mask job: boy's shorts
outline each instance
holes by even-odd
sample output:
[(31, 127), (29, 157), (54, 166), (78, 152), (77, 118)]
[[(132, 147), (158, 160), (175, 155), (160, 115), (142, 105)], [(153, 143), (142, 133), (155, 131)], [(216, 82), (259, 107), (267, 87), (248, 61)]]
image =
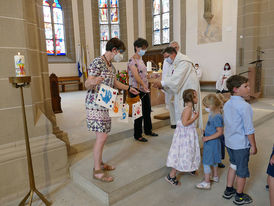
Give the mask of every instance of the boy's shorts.
[[(267, 174), (274, 178), (274, 165), (270, 165), (270, 162), (267, 169)], [(274, 149), (273, 147), (272, 153), (270, 157), (271, 159), (272, 155), (274, 155)]]
[(229, 155), (230, 159), (230, 163), (234, 165), (236, 165), (237, 169), (236, 170), (236, 174), (238, 177), (245, 178), (249, 177), (250, 175), (248, 167), (249, 158), (250, 154), (250, 148), (235, 150), (231, 149), (227, 147), (227, 151)]

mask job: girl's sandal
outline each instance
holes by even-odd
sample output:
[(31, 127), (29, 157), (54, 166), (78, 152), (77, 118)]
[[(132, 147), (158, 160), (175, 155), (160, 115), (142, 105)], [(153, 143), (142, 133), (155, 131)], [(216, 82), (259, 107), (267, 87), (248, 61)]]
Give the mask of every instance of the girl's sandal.
[(165, 178), (165, 180), (169, 182), (170, 184), (174, 185), (178, 186), (176, 185), (181, 185), (181, 183), (177, 180), (176, 176), (172, 178), (171, 179), (170, 174), (168, 174)]
[[(93, 167), (93, 178), (97, 180), (99, 180), (103, 182), (112, 182), (113, 180), (113, 178), (109, 176), (106, 175), (103, 170), (95, 170)], [(98, 176), (95, 176), (99, 174), (104, 174), (100, 177), (96, 177)]]
[(101, 169), (104, 170), (108, 171), (115, 170), (115, 167), (112, 166), (104, 163), (102, 161), (101, 165)]

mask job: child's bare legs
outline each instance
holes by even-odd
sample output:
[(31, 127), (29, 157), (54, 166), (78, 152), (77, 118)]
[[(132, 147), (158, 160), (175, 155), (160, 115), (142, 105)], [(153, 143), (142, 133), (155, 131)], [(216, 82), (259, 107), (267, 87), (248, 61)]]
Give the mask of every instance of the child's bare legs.
[(218, 177), (218, 166), (214, 166), (213, 169), (213, 177)]
[(205, 177), (204, 181), (208, 183), (210, 183), (210, 173), (206, 174), (205, 173)]
[(269, 175), (268, 174), (267, 182), (269, 186), (269, 194), (270, 202), (270, 206), (274, 206), (274, 177), (272, 177)]
[(176, 176), (177, 170), (173, 168), (172, 168), (170, 172), (170, 177), (173, 178)]
[(204, 180), (205, 182), (210, 183), (210, 178), (211, 170), (210, 165), (203, 164), (205, 165), (203, 165), (204, 167), (204, 172), (205, 176)]
[(235, 180), (236, 174), (236, 170), (235, 170), (230, 167), (229, 168), (229, 169), (227, 177), (227, 187), (233, 187), (234, 182)]
[(246, 180), (246, 178), (242, 178), (237, 176), (236, 180), (237, 184), (237, 193), (239, 194), (243, 193), (243, 191), (245, 186)]

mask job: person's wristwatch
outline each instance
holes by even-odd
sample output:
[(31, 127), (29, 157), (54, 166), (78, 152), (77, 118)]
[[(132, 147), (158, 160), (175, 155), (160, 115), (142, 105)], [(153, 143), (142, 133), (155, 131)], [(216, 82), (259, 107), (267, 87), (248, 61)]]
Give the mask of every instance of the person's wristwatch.
[(131, 87), (130, 84), (127, 91), (129, 92)]

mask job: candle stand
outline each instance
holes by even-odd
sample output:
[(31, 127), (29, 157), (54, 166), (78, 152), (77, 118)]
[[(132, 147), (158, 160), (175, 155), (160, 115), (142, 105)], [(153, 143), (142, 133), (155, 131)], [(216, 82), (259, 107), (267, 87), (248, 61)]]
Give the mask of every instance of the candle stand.
[(19, 206), (24, 206), (26, 201), (29, 199), (28, 205), (30, 206), (32, 204), (32, 200), (35, 192), (39, 198), (44, 202), (46, 206), (50, 206), (51, 204), (44, 196), (44, 195), (37, 190), (35, 184), (33, 169), (31, 154), (30, 147), (28, 131), (27, 126), (26, 115), (25, 108), (23, 91), (23, 87), (24, 87), (30, 84), (31, 80), (31, 76), (24, 76), (20, 77), (9, 77), (9, 82), (13, 84), (16, 88), (20, 88), (21, 98), (22, 111), (23, 117), (24, 129), (26, 148), (28, 166), (29, 180), (30, 190), (28, 193), (19, 204)]

